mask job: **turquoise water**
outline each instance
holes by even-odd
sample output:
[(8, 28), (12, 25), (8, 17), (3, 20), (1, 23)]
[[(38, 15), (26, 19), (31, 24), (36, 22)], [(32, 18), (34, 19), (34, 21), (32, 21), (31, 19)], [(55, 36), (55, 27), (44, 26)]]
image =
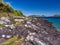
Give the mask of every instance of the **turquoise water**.
[(53, 17), (55, 18), (50, 17), (48, 18), (44, 18), (50, 22), (53, 22), (53, 26), (57, 28), (59, 32), (60, 30), (60, 18)]

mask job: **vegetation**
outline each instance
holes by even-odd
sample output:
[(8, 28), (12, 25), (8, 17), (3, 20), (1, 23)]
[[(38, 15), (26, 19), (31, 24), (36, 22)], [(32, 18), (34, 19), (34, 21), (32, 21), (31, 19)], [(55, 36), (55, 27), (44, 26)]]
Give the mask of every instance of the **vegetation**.
[[(12, 19), (14, 21), (12, 17), (17, 17), (26, 18), (28, 17), (24, 16), (22, 12), (18, 10), (14, 10), (10, 5), (4, 2), (1, 1), (3, 0), (0, 0), (0, 18), (3, 17), (9, 17), (11, 21)], [(13, 37), (9, 39), (7, 39), (4, 43), (3, 41), (2, 45), (19, 45), (26, 39), (24, 37), (20, 39), (19, 40), (18, 35), (17, 35)], [(14, 25), (22, 25), (24, 23), (17, 21), (16, 21)], [(0, 24), (0, 27), (6, 26), (4, 24)], [(16, 41), (17, 41), (17, 42), (16, 43)]]
[(51, 22), (49, 22), (49, 25), (52, 26), (54, 24)]
[(23, 22), (15, 21), (15, 24), (13, 25), (19, 25), (17, 26), (22, 25), (23, 25)]
[(2, 43), (2, 45), (6, 45), (10, 44), (18, 39), (18, 35), (14, 36), (14, 37), (9, 39)]
[[(27, 17), (25, 16), (24, 16), (22, 12), (18, 10), (14, 10), (10, 5), (4, 2), (1, 2), (0, 0), (0, 15), (7, 16), (9, 15), (12, 16), (16, 16), (23, 17)], [(6, 14), (3, 14), (4, 13)], [(0, 16), (0, 17), (1, 17), (2, 16)]]
[(0, 0), (1, 3), (3, 0)]
[(9, 39), (2, 43), (2, 45), (21, 45), (25, 40), (25, 38), (23, 37), (19, 39), (17, 34), (15, 37), (14, 35), (14, 37)]
[(0, 27), (6, 26), (4, 24), (0, 24)]
[(20, 11), (16, 10), (15, 11), (16, 16), (22, 16), (24, 14)]
[(11, 44), (12, 45), (21, 45), (25, 40), (25, 38), (23, 36), (22, 38), (17, 40), (17, 43), (16, 41)]

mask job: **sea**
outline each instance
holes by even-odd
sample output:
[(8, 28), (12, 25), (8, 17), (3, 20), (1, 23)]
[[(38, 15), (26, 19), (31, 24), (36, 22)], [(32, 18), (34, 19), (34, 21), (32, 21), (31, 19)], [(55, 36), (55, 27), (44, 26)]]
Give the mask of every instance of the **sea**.
[(53, 26), (57, 28), (58, 31), (60, 31), (60, 17), (45, 17), (44, 19), (48, 21), (53, 23)]

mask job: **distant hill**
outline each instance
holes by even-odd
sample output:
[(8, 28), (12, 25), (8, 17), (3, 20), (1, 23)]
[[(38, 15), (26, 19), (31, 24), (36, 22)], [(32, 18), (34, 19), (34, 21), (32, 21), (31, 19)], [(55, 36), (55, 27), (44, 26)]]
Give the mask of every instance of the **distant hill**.
[(60, 17), (60, 14), (55, 14), (57, 15), (50, 16), (40, 15), (42, 16), (38, 15), (31, 15), (27, 17), (35, 17), (39, 18), (46, 17)]
[(43, 17), (47, 17), (44, 15), (39, 16), (41, 15), (31, 15), (27, 17), (37, 17), (35, 18)]
[(52, 17), (60, 17), (60, 14), (57, 14)]

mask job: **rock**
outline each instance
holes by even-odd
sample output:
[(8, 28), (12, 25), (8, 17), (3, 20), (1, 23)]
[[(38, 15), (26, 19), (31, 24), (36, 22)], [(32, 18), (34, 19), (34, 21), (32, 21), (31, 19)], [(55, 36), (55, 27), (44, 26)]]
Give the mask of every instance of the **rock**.
[(11, 22), (8, 17), (1, 17), (0, 20), (0, 24), (11, 24)]
[(8, 22), (10, 22), (10, 19), (9, 21), (7, 17), (1, 17), (1, 20)]
[(6, 38), (11, 38), (11, 35), (7, 35)]
[[(20, 38), (25, 37), (26, 38), (25, 41), (20, 45), (60, 45), (60, 32), (58, 32), (56, 28), (52, 26), (49, 25), (49, 22), (42, 19), (33, 20), (35, 19), (30, 20), (26, 19), (28, 20), (22, 19), (24, 20), (24, 24), (22, 26), (16, 25), (11, 25), (15, 23), (13, 23), (9, 25), (10, 24), (5, 24), (5, 27), (2, 27), (0, 30), (0, 38), (4, 38), (6, 40), (11, 38), (16, 35), (20, 36), (18, 37)], [(11, 20), (10, 22), (12, 22)]]
[(2, 38), (6, 37), (4, 36), (6, 35), (2, 35)]

